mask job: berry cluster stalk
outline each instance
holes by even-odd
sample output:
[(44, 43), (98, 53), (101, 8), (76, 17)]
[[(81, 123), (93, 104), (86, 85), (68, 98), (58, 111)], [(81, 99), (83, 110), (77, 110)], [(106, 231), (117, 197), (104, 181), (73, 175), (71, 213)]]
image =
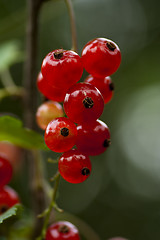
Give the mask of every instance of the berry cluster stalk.
[(44, 222), (42, 229), (41, 236), (36, 239), (37, 240), (42, 240), (44, 239), (46, 234), (46, 230), (48, 226), (50, 215), (53, 209), (54, 208), (58, 210), (59, 211), (61, 210), (59, 209), (58, 208), (56, 204), (56, 197), (59, 184), (60, 178), (60, 173), (58, 172), (54, 179), (55, 181), (52, 197), (51, 201), (49, 206), (44, 213), (45, 217)]
[(71, 0), (65, 0), (67, 6), (70, 19), (71, 30), (72, 42), (72, 49), (73, 51), (78, 52), (77, 39), (76, 26), (75, 21), (75, 17), (73, 8)]

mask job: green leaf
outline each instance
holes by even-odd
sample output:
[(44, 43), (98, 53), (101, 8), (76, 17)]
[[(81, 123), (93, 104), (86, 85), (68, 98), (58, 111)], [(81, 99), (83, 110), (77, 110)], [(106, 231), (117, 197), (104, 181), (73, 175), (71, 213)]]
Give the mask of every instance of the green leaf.
[(6, 43), (5, 43), (1, 45), (0, 46), (0, 72), (5, 71), (7, 69), (13, 64), (17, 62), (22, 61), (24, 57), (22, 51), (20, 51), (19, 42), (17, 41), (11, 41)]
[(22, 205), (18, 204), (15, 205), (9, 209), (4, 213), (1, 215), (0, 216), (0, 224), (4, 222), (3, 221), (13, 216), (15, 216), (20, 213), (22, 209)]
[(27, 149), (35, 149), (48, 150), (48, 149), (44, 142), (44, 138), (38, 133), (34, 131), (23, 127), (22, 123), (19, 119), (9, 116), (3, 116), (1, 117), (0, 118), (0, 141), (8, 141), (20, 147)]

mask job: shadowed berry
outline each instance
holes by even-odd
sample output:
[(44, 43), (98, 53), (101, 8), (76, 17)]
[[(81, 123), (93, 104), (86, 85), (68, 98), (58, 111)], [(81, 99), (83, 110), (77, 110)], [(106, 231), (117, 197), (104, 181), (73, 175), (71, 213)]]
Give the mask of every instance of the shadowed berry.
[(63, 84), (61, 88), (56, 88), (52, 86), (50, 86), (46, 80), (41, 73), (42, 72), (40, 72), (37, 78), (37, 86), (39, 91), (47, 98), (53, 101), (62, 102), (63, 102), (66, 92), (67, 89), (64, 87), (63, 89)]
[(114, 85), (110, 77), (109, 76), (104, 78), (98, 78), (94, 77), (91, 75), (89, 75), (85, 80), (84, 82), (89, 83), (95, 86), (101, 93), (103, 97), (104, 101), (105, 104), (109, 102), (112, 98), (114, 91)]
[(89, 125), (83, 124), (85, 125), (78, 125), (77, 128), (77, 138), (76, 143), (77, 149), (88, 155), (98, 155), (102, 153), (109, 147), (110, 143), (110, 132), (108, 126), (103, 122), (99, 120), (98, 120), (93, 123)]

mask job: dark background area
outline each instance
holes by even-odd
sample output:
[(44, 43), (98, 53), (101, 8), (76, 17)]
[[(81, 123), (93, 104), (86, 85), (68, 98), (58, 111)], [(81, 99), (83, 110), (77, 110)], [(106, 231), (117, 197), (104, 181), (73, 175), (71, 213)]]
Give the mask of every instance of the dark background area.
[[(112, 77), (116, 88), (113, 100), (106, 106), (101, 119), (106, 122), (111, 131), (112, 145), (104, 154), (92, 158), (93, 169), (92, 174), (86, 182), (76, 185), (69, 184), (62, 179), (58, 199), (59, 204), (66, 212), (70, 212), (74, 222), (74, 216), (86, 223), (99, 235), (100, 239), (105, 240), (118, 235), (133, 240), (160, 240), (160, 234), (160, 129), (159, 125), (160, 121), (160, 21), (159, 16), (160, 0), (73, 0), (75, 10), (78, 39), (79, 53), (88, 41), (97, 37), (104, 37), (114, 40), (119, 46), (122, 53), (122, 63), (119, 70)], [(23, 57), (18, 61), (11, 65), (9, 69), (14, 80), (18, 85), (22, 85), (25, 53), (26, 20), (27, 12), (25, 0), (0, 0), (0, 78), (4, 57), (4, 51), (11, 45), (12, 49), (7, 51), (12, 55), (17, 51), (22, 53)], [(39, 24), (39, 43), (37, 73), (40, 69), (41, 63), (44, 56), (53, 49), (62, 48), (71, 49), (71, 39), (68, 13), (63, 0), (45, 2), (40, 15)], [(5, 98), (0, 103), (0, 112), (10, 112), (22, 118), (23, 107), (19, 99)], [(21, 193), (22, 203), (28, 204), (27, 194), (22, 186), (24, 182), (27, 186), (26, 179), (22, 173), (20, 185), (19, 180), (15, 180), (15, 184)], [(48, 171), (48, 176), (52, 176), (56, 170), (57, 166), (50, 167), (47, 163)], [(84, 226), (81, 222), (77, 220), (82, 230)], [(55, 155), (51, 152), (48, 156)]]

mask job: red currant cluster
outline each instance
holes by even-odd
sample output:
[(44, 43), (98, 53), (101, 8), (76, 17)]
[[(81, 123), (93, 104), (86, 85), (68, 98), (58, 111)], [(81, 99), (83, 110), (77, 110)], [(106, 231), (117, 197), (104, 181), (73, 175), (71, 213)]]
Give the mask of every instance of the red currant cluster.
[[(119, 48), (113, 41), (103, 38), (98, 38), (87, 43), (83, 49), (81, 57), (73, 51), (60, 49), (50, 52), (44, 59), (41, 67), (41, 71), (38, 76), (37, 85), (39, 90), (49, 101), (44, 103), (38, 108), (36, 116), (38, 125), (45, 130), (45, 143), (52, 151), (63, 153), (59, 159), (58, 166), (61, 176), (67, 181), (71, 183), (79, 183), (87, 179), (91, 171), (91, 163), (89, 156), (99, 155), (105, 151), (110, 146), (110, 132), (108, 127), (105, 123), (98, 119), (101, 115), (104, 109), (104, 105), (110, 101), (113, 95), (114, 86), (109, 75), (113, 74), (119, 67), (121, 60), (121, 54)], [(61, 239), (80, 240), (78, 231), (75, 226), (67, 222), (57, 222), (49, 227), (46, 234), (46, 240)], [(83, 68), (90, 74), (83, 83), (77, 83), (80, 79), (83, 72)], [(64, 111), (67, 117), (64, 117), (62, 106), (57, 102), (63, 102)]]
[(6, 157), (2, 155), (0, 155), (0, 214), (4, 213), (7, 210), (14, 205), (18, 203), (19, 203), (19, 198), (16, 192), (10, 187), (5, 184), (7, 184), (9, 183), (12, 177), (12, 167), (10, 163)]
[[(37, 112), (37, 121), (42, 128), (45, 129), (45, 141), (47, 146), (54, 152), (64, 152), (59, 159), (59, 163), (58, 165), (61, 176), (70, 183), (79, 183), (84, 181), (90, 175), (91, 169), (91, 163), (88, 156), (101, 154), (107, 149), (110, 144), (110, 133), (109, 129), (105, 123), (97, 119), (101, 116), (104, 108), (104, 104), (108, 103), (112, 98), (114, 86), (109, 75), (113, 74), (119, 67), (121, 60), (121, 54), (119, 48), (113, 41), (103, 38), (97, 38), (86, 44), (82, 51), (82, 57), (73, 51), (60, 49), (50, 52), (44, 59), (42, 63), (41, 72), (38, 77), (37, 81), (38, 89), (44, 96), (53, 101), (53, 102), (44, 103)], [(77, 83), (80, 79), (83, 72), (83, 67), (90, 74), (83, 83)], [(67, 117), (63, 117), (63, 113), (61, 105), (56, 102), (63, 102), (63, 106)], [(76, 145), (77, 149), (71, 149)]]

